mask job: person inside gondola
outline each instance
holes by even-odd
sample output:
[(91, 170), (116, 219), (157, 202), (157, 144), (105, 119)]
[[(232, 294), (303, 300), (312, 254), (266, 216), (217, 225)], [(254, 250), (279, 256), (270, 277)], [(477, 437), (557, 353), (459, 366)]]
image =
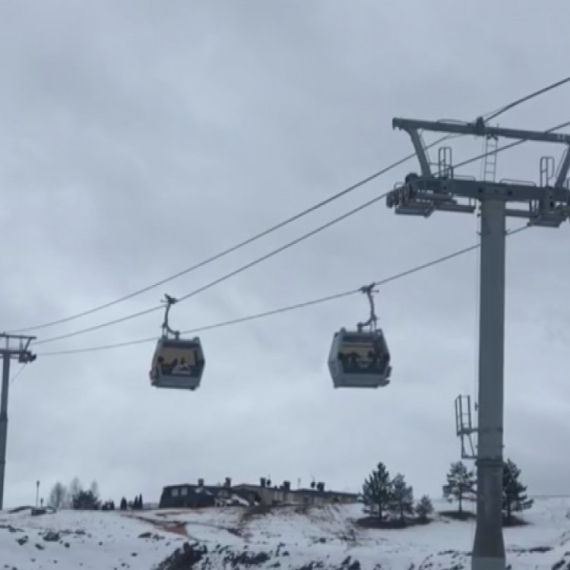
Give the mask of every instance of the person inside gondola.
[(168, 375), (172, 373), (173, 369), (177, 366), (178, 362), (177, 358), (172, 361), (168, 363), (164, 361), (163, 357), (160, 363), (161, 370), (161, 374), (166, 375)]
[(349, 359), (349, 364), (351, 372), (359, 372), (361, 368), (360, 359), (361, 361), (360, 355), (357, 351), (353, 351), (348, 355)]
[(368, 352), (368, 362), (367, 369), (370, 370), (376, 370), (378, 367), (379, 360), (380, 356), (378, 352), (374, 350), (372, 350)]
[(372, 346), (372, 350), (368, 351), (368, 356), (370, 360), (368, 367), (370, 369), (376, 370), (384, 368), (385, 358), (384, 348), (380, 338), (375, 338)]
[(181, 358), (180, 363), (178, 363), (173, 367), (172, 372), (174, 374), (187, 374), (191, 373), (191, 368), (186, 362), (184, 358)]
[(153, 377), (156, 378), (163, 374), (164, 366), (164, 357), (160, 356), (158, 356), (155, 367), (154, 368), (152, 372), (153, 373)]
[(338, 357), (340, 361), (345, 372), (350, 373), (356, 373), (361, 372), (362, 368), (359, 362), (360, 356), (357, 351), (354, 350), (348, 353), (339, 351)]

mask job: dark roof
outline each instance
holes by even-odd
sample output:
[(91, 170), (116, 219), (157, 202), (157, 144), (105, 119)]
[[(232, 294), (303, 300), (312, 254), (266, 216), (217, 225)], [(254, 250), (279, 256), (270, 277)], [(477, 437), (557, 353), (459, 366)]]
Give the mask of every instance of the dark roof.
[(163, 491), (166, 490), (178, 488), (186, 488), (195, 492), (202, 489), (205, 491), (218, 491), (226, 489), (228, 490), (232, 489), (227, 487), (214, 485), (201, 485), (184, 483), (182, 484), (170, 485), (163, 487)]
[(340, 491), (329, 490), (319, 491), (318, 489), (307, 488), (303, 489), (299, 489), (294, 491), (306, 494), (332, 495), (338, 496), (357, 497), (359, 493), (355, 493)]
[[(262, 489), (267, 489), (275, 491), (281, 491), (286, 490), (282, 487), (266, 486), (265, 488), (258, 484), (251, 484), (243, 483), (229, 487), (221, 485), (206, 485), (200, 486), (196, 484), (187, 484), (169, 485), (164, 487), (164, 489), (183, 487), (194, 489), (202, 488), (209, 491), (249, 489), (255, 490)], [(307, 488), (301, 489), (290, 489), (287, 491), (294, 493), (313, 495), (338, 496), (351, 497), (358, 497), (358, 493), (345, 492), (341, 491), (327, 490), (321, 491), (317, 489)]]
[[(184, 482), (186, 483), (180, 483), (168, 485), (164, 486), (167, 487), (181, 487), (183, 486), (196, 487), (200, 486), (196, 483), (190, 483)], [(203, 486), (208, 487), (215, 487), (218, 485), (200, 485)]]
[[(330, 490), (319, 491), (318, 489), (305, 488), (303, 489), (289, 489), (289, 492), (307, 494), (331, 495), (351, 497), (357, 497), (359, 493), (354, 493)], [(251, 484), (244, 483), (234, 486), (231, 488), (265, 489), (276, 490), (286, 490), (282, 487), (277, 487), (277, 488), (273, 486), (269, 487), (263, 487), (257, 484)]]

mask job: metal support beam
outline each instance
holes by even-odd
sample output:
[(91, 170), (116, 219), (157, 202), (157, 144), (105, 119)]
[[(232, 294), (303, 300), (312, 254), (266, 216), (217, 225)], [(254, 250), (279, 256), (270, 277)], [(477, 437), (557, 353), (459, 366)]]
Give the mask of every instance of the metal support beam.
[(505, 551), (502, 528), (503, 419), (504, 379), (505, 264), (506, 220), (504, 199), (487, 199), (482, 200), (481, 215), (481, 260), (480, 283), (481, 298), (480, 305), (478, 427), (477, 481), (478, 485), (477, 508), (477, 522), (473, 552), (472, 570), (505, 570)]
[(410, 136), (419, 161), (422, 174), (422, 176), (431, 176), (431, 170), (428, 157), (425, 148), (423, 144), (422, 138), (416, 129), (412, 129), (407, 132)]
[[(396, 213), (405, 213), (416, 210), (428, 211), (430, 204), (434, 210), (469, 213), (476, 210), (471, 200), (483, 200), (487, 198), (501, 198), (507, 201), (534, 204), (528, 211), (506, 208), (506, 215), (530, 219), (529, 224), (547, 227), (558, 227), (570, 216), (570, 190), (565, 187), (545, 187), (528, 184), (501, 182), (488, 182), (469, 179), (409, 176), (405, 184), (392, 190), (386, 201), (387, 207), (397, 206)], [(466, 198), (468, 203), (458, 203), (456, 198)]]
[(459, 134), (481, 136), (491, 136), (532, 141), (541, 142), (566, 143), (570, 145), (570, 135), (558, 133), (505, 128), (488, 126), (480, 119), (473, 123), (416, 120), (412, 119), (393, 118), (393, 128), (398, 128), (409, 132), (412, 130), (425, 130), (435, 132), (443, 132), (453, 134)]

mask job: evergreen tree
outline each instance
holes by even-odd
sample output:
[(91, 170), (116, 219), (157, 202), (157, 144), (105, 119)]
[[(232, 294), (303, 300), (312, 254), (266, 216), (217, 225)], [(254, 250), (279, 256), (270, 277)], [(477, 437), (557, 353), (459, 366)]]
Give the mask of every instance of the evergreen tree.
[(415, 511), (418, 517), (421, 522), (428, 522), (430, 516), (434, 510), (433, 505), (430, 499), (427, 495), (423, 495), (415, 507)]
[(142, 511), (144, 505), (142, 493), (141, 495), (140, 493), (139, 498), (139, 507)]
[(521, 471), (518, 467), (512, 460), (508, 459), (503, 465), (503, 512), (507, 522), (511, 522), (513, 512), (521, 512), (531, 508), (534, 502), (534, 499), (529, 499), (526, 493), (527, 487), (521, 483), (519, 479)]
[(383, 520), (385, 511), (389, 508), (392, 487), (389, 473), (384, 464), (380, 462), (377, 467), (365, 481), (363, 485), (363, 496), (364, 502), (372, 511), (376, 511), (380, 521)]
[(120, 510), (122, 511), (126, 511), (127, 509), (127, 501), (125, 497), (124, 496), (121, 500), (120, 505)]
[(407, 485), (403, 474), (397, 474), (392, 481), (389, 505), (390, 511), (399, 517), (401, 523), (405, 523), (405, 514), (412, 515), (414, 510), (413, 487)]
[(448, 499), (452, 498), (458, 501), (459, 506), (458, 511), (461, 515), (464, 500), (474, 500), (475, 496), (476, 480), (474, 472), (469, 470), (463, 462), (459, 461), (451, 464), (450, 470), (447, 476), (447, 484), (444, 488), (444, 497)]
[(82, 490), (72, 497), (73, 504), (73, 508), (77, 510), (98, 510), (100, 506), (100, 503), (91, 490), (85, 491)]

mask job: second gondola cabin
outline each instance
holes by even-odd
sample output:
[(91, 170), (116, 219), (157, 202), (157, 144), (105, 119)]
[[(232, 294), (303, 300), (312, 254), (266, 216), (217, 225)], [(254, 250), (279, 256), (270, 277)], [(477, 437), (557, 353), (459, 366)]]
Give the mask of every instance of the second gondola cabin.
[(195, 390), (199, 387), (205, 366), (204, 353), (199, 338), (189, 339), (162, 338), (158, 340), (152, 362), (150, 374), (151, 384), (158, 388), (166, 388)]
[(348, 331), (343, 328), (334, 335), (328, 362), (329, 368), (333, 382), (335, 388), (376, 388), (388, 386), (391, 371), (389, 350), (383, 333), (381, 329), (370, 331)]

